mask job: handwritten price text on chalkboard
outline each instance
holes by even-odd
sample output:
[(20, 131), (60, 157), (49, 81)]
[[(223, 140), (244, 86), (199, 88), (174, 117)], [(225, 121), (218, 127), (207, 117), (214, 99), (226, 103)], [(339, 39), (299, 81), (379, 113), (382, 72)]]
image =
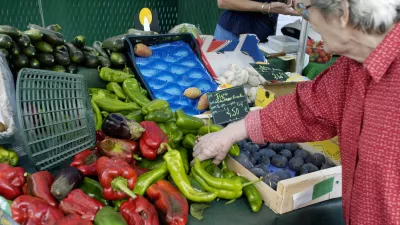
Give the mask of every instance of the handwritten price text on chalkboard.
[(267, 80), (270, 81), (285, 81), (289, 78), (282, 70), (271, 65), (265, 64), (251, 64), (252, 67), (262, 76)]
[(245, 117), (249, 111), (249, 107), (247, 101), (247, 97), (244, 91), (243, 86), (238, 86), (240, 87), (235, 87), (215, 92), (209, 93), (207, 94), (209, 103), (213, 118), (215, 124), (224, 124), (241, 119)]

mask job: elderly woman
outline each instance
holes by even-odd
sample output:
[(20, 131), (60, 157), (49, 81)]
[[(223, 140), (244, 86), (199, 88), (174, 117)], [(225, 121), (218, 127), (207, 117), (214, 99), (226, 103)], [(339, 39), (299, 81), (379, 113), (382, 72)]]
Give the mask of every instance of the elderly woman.
[(400, 0), (305, 0), (297, 5), (304, 18), (309, 20), (315, 30), (321, 34), (326, 52), (343, 55), (335, 64), (312, 81), (299, 84), (293, 94), (281, 97), (262, 110), (249, 113), (245, 119), (231, 124), (221, 131), (201, 137), (194, 149), (194, 156), (201, 160), (213, 158), (216, 165), (226, 156), (229, 146), (239, 140), (250, 138), (254, 143), (277, 142), (303, 142), (325, 140), (338, 135), (340, 145), (343, 174), (343, 184), (342, 189), (344, 218), (347, 224), (400, 224), (400, 48)]

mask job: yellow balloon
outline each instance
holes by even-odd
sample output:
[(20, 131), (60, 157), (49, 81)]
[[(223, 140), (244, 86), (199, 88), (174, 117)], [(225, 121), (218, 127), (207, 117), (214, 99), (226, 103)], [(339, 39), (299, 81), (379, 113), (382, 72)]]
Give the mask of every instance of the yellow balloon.
[(152, 21), (152, 14), (150, 9), (148, 8), (144, 8), (140, 11), (139, 16), (140, 23), (144, 26), (145, 17), (146, 17), (149, 24), (150, 25)]

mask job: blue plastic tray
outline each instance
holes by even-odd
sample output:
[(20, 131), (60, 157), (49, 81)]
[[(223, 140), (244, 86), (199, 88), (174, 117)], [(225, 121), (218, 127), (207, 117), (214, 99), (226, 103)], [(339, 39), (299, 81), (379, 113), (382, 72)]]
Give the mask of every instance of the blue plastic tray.
[[(182, 94), (188, 87), (197, 87), (204, 93), (215, 91), (217, 89), (217, 85), (204, 66), (199, 58), (200, 53), (193, 48), (199, 47), (188, 42), (189, 38), (184, 40), (174, 41), (149, 46), (153, 53), (151, 57), (143, 58), (134, 56), (132, 52), (128, 53), (130, 57), (137, 76), (142, 80), (143, 84), (149, 92), (151, 99), (163, 99), (169, 102), (172, 110), (183, 109), (188, 115), (197, 115), (203, 112), (196, 109), (197, 105), (198, 99), (194, 100), (189, 99)], [(131, 48), (135, 47), (130, 43)]]

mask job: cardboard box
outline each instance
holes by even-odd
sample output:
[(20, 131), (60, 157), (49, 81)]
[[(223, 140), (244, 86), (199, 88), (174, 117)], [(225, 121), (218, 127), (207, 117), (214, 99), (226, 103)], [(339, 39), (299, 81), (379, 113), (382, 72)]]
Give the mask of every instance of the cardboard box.
[(203, 35), (198, 38), (201, 48), (203, 62), (207, 69), (215, 79), (226, 70), (230, 64), (236, 64), (243, 68), (250, 66), (250, 63), (261, 62), (266, 62), (264, 55), (258, 47), (259, 41), (256, 35), (252, 34), (244, 34), (240, 36), (239, 41), (233, 41), (229, 40), (223, 41), (216, 41), (213, 36), (209, 35)]
[[(282, 214), (304, 207), (320, 202), (335, 198), (340, 198), (342, 195), (342, 168), (336, 160), (331, 160), (328, 156), (326, 160), (334, 163), (338, 166), (327, 169), (295, 177), (278, 182), (277, 192), (262, 181), (255, 184), (256, 187), (263, 199), (265, 205), (272, 209), (276, 214)], [(231, 170), (245, 177), (251, 181), (257, 180), (258, 178), (230, 156), (227, 161), (228, 167)], [(306, 143), (299, 143), (300, 146), (311, 153), (320, 152), (321, 151), (312, 147), (312, 144)]]

